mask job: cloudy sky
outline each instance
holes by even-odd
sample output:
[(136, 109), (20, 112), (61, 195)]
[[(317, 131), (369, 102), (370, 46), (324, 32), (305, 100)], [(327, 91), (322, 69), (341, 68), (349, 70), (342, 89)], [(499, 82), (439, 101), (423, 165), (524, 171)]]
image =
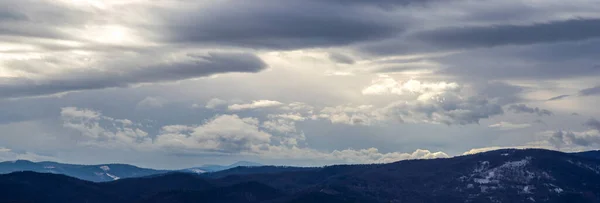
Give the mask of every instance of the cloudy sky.
[(159, 168), (181, 168), (211, 163), (227, 164), (240, 160), (255, 161), (267, 164), (314, 165), (349, 163), (383, 163), (406, 159), (446, 157), (502, 147), (538, 147), (566, 151), (579, 151), (600, 148), (600, 56), (600, 0), (252, 0), (2, 0), (0, 4), (0, 160), (28, 159), (90, 164), (95, 163), (120, 162)]

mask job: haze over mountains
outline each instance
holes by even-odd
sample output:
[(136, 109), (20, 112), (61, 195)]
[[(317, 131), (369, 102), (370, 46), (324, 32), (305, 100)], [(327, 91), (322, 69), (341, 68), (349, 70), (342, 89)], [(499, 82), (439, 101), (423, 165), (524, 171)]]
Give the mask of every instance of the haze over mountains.
[(369, 202), (569, 202), (600, 202), (600, 152), (568, 153), (537, 149), (518, 150), (512, 149), (506, 149), (450, 158), (426, 160), (409, 160), (386, 164), (347, 165), (307, 168), (262, 166), (258, 167), (238, 167), (217, 172), (197, 174), (193, 173), (170, 172), (144, 177), (120, 179), (115, 181), (95, 183), (57, 174), (26, 172), (18, 172), (0, 175), (0, 189), (1, 202), (34, 202), (38, 203), (51, 202), (124, 202), (156, 203), (217, 202)]

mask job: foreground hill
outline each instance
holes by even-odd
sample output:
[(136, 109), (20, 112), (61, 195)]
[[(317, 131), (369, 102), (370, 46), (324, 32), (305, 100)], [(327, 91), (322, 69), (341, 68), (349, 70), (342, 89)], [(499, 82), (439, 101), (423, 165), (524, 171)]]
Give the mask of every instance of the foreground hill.
[(259, 169), (262, 167), (234, 168), (213, 176), (177, 173), (169, 173), (140, 178), (125, 179), (104, 183), (94, 183), (54, 174), (44, 174), (25, 172), (0, 175), (0, 188), (8, 188), (0, 191), (1, 202), (166, 202), (307, 202), (489, 202), (600, 202), (600, 160), (586, 156), (539, 149), (519, 150), (508, 149), (444, 159), (403, 161), (389, 164), (355, 165), (346, 165), (317, 168), (290, 168), (278, 171)]

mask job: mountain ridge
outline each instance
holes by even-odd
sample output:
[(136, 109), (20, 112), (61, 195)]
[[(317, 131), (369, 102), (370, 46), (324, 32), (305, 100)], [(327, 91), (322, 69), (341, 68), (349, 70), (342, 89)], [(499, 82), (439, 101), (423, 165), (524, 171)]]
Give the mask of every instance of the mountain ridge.
[[(131, 178), (101, 183), (89, 182), (54, 174), (38, 174), (30, 172), (17, 172), (0, 176), (0, 186), (13, 188), (10, 193), (0, 194), (26, 202), (52, 202), (28, 197), (35, 191), (43, 197), (55, 197), (54, 202), (68, 198), (79, 200), (109, 200), (115, 203), (126, 202), (174, 202), (183, 203), (201, 200), (212, 202), (391, 202), (557, 202), (600, 202), (600, 160), (588, 158), (580, 155), (540, 149), (504, 149), (471, 155), (427, 160), (408, 160), (385, 164), (341, 165), (309, 168), (288, 168), (291, 170), (269, 171), (256, 171), (262, 167), (240, 167), (231, 169), (222, 175), (212, 177), (202, 174), (174, 172), (146, 177)], [(74, 188), (82, 191), (77, 194), (62, 194), (61, 192)], [(45, 194), (50, 192), (59, 192), (55, 196)], [(55, 185), (64, 185), (58, 189)]]

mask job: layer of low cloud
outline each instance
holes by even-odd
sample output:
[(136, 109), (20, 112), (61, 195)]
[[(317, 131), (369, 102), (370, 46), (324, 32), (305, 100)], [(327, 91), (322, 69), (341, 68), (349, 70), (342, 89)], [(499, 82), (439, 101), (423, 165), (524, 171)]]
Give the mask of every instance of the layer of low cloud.
[(294, 133), (295, 130), (283, 130), (286, 124), (268, 121), (263, 122), (255, 118), (248, 117), (244, 118), (234, 114), (217, 116), (199, 125), (173, 125), (163, 126), (157, 135), (150, 135), (143, 130), (137, 124), (116, 122), (120, 120), (102, 115), (102, 113), (92, 110), (73, 107), (67, 107), (62, 109), (61, 116), (64, 122), (64, 127), (79, 133), (80, 144), (92, 147), (133, 150), (143, 152), (155, 151), (159, 150), (167, 153), (197, 155), (219, 153), (217, 154), (244, 155), (259, 156), (263, 158), (278, 159), (317, 160), (333, 163), (385, 163), (408, 159), (445, 158), (449, 156), (442, 152), (435, 152), (419, 149), (411, 153), (401, 153), (397, 152), (383, 153), (376, 148), (336, 150), (330, 152), (326, 152), (305, 147), (300, 147), (297, 142), (303, 140), (295, 140), (295, 142), (272, 142), (282, 138), (266, 132), (272, 129), (281, 133)]
[(239, 111), (253, 109), (263, 108), (274, 107), (283, 105), (284, 104), (278, 101), (268, 100), (257, 100), (250, 103), (240, 104), (235, 104), (228, 106), (228, 108), (227, 109), (231, 111)]
[(502, 121), (502, 122), (497, 123), (489, 125), (490, 128), (494, 128), (502, 130), (513, 130), (527, 128), (531, 126), (531, 125), (526, 123), (522, 123), (518, 124), (519, 123), (514, 123)]

